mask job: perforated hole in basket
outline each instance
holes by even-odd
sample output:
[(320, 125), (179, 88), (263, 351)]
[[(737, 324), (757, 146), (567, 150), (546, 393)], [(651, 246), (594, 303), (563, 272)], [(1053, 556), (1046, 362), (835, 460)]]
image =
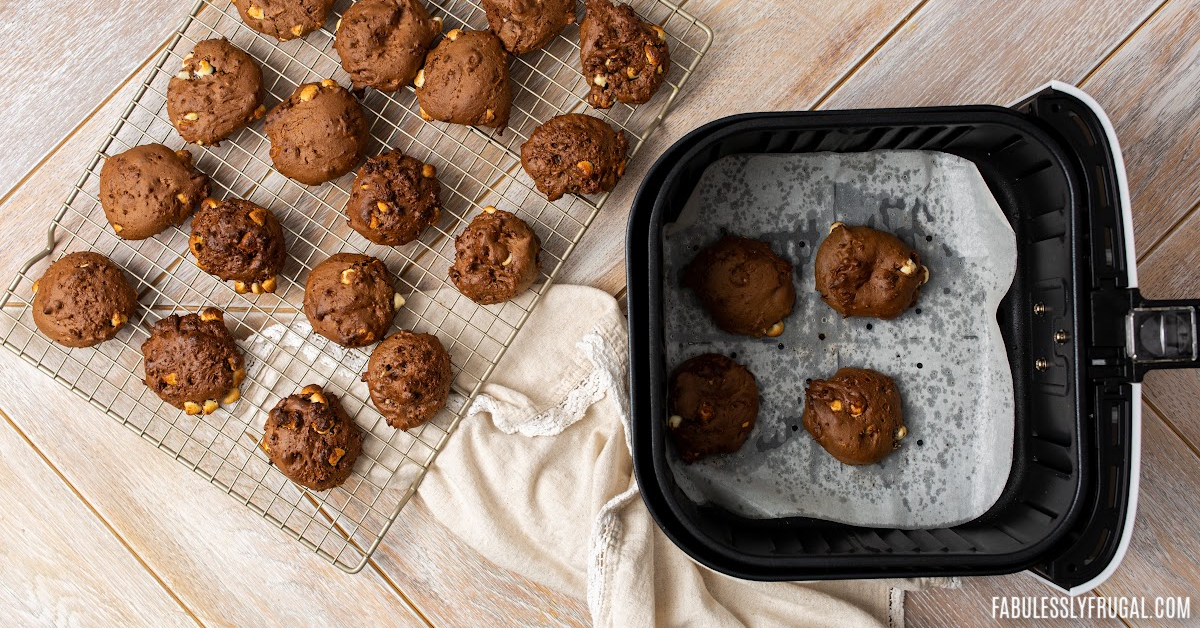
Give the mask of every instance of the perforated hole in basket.
[[(212, 196), (245, 198), (273, 210), (284, 224), (290, 253), (275, 294), (243, 295), (198, 269), (186, 255), (188, 232), (177, 227), (144, 241), (122, 241), (111, 232), (97, 198), (102, 159), (148, 142), (185, 147), (165, 116), (165, 87), (196, 42), (221, 35), (252, 55), (263, 67), (268, 109), (287, 97), (299, 84), (329, 78), (350, 84), (332, 48), (335, 25), (350, 1), (340, 0), (325, 27), (299, 40), (281, 43), (247, 28), (228, 1), (199, 0), (68, 197), (50, 227), (56, 242), (19, 272), (5, 297), (0, 329), (3, 344), (341, 568), (355, 572), (364, 565), (536, 303), (593, 220), (607, 195), (546, 201), (520, 168), (519, 147), (539, 124), (564, 112), (587, 112), (625, 131), (634, 156), (661, 119), (712, 41), (711, 30), (666, 0), (639, 0), (631, 3), (640, 15), (666, 29), (673, 66), (658, 94), (646, 105), (598, 111), (584, 105), (587, 83), (578, 70), (578, 25), (571, 25), (545, 49), (513, 59), (514, 105), (509, 128), (501, 132), (421, 121), (411, 87), (392, 94), (368, 90), (359, 96), (371, 125), (370, 156), (394, 147), (437, 167), (444, 207), (439, 223), (404, 248), (371, 244), (349, 228), (341, 212), (354, 175), (312, 188), (288, 180), (273, 169), (261, 121), (240, 131), (216, 147), (190, 147), (199, 169), (211, 176)], [(447, 410), (427, 424), (407, 432), (393, 430), (375, 410), (360, 379), (369, 350), (344, 349), (313, 334), (299, 308), (308, 271), (331, 254), (342, 251), (366, 253), (383, 259), (397, 278), (396, 288), (408, 301), (396, 316), (395, 328), (437, 334), (452, 356), (455, 392)], [(209, 415), (189, 416), (168, 405), (142, 384), (141, 347), (150, 324), (166, 315), (196, 311), (204, 305), (220, 306), (249, 363), (240, 401)], [(32, 285), (53, 259), (75, 250), (93, 250), (109, 256), (133, 278), (142, 307), (115, 339), (91, 349), (66, 349), (37, 333), (30, 310)], [(258, 447), (267, 410), (309, 382), (338, 395), (345, 409), (368, 434), (352, 477), (339, 488), (317, 493), (298, 488), (273, 469)], [(543, 275), (529, 292), (503, 305), (479, 306), (459, 294), (446, 278), (454, 256), (453, 237), (486, 204), (517, 213), (537, 231), (543, 242)], [(484, 12), (475, 1), (446, 0), (427, 4), (451, 28), (488, 28)]]

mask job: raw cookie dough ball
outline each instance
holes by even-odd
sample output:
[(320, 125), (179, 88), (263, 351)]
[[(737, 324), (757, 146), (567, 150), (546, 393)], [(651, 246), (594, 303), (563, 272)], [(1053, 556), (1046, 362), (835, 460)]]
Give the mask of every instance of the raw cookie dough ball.
[(426, 54), (442, 27), (441, 18), (431, 18), (421, 0), (360, 0), (346, 10), (338, 24), (334, 46), (344, 69), (349, 73), (355, 89), (370, 87), (383, 91), (395, 91), (412, 82), (424, 62)]
[(623, 3), (613, 4), (606, 0), (587, 0), (586, 15), (580, 27), (580, 56), (584, 76), (588, 79), (591, 90), (587, 97), (588, 104), (599, 109), (607, 109), (617, 101), (629, 104), (639, 104), (647, 102), (661, 86), (670, 68), (670, 60), (665, 31), (660, 27), (642, 20), (629, 5)]
[(568, 25), (575, 23), (575, 0), (483, 0), (483, 5), (491, 30), (498, 36), (506, 50), (515, 55), (530, 52), (541, 48), (547, 44)]
[(928, 280), (928, 269), (922, 265), (920, 256), (917, 252), (893, 235), (864, 226), (848, 226), (836, 221), (832, 226), (829, 234), (819, 247), (814, 266), (816, 289), (827, 304), (845, 317), (857, 316), (893, 319), (917, 302), (920, 287)]
[(273, 292), (277, 284), (277, 277), (286, 260), (286, 245), (281, 224), (272, 212), (251, 202), (239, 199), (206, 199), (193, 220), (189, 247), (200, 269), (223, 280), (235, 282), (235, 289), (239, 294)]
[(900, 395), (892, 379), (873, 370), (847, 367), (839, 369), (833, 377), (827, 380), (813, 380), (806, 389), (803, 422), (806, 429), (821, 446), (836, 459), (848, 465), (864, 465), (879, 461), (899, 446), (899, 440), (907, 436), (907, 429), (904, 425)]
[(219, 403), (232, 404), (240, 398), (239, 386), (245, 376), (243, 356), (223, 321), (223, 311), (211, 307), (184, 316), (172, 315), (159, 320), (151, 327), (150, 336), (142, 345), (146, 385), (164, 401), (192, 415), (201, 413), (210, 414), (219, 407)]
[(337, 396), (324, 391), (317, 385), (307, 385), (301, 392), (284, 398), (271, 410), (265, 423), (262, 447), (272, 463), (291, 481), (313, 490), (322, 491), (342, 484), (351, 474), (355, 462), (362, 449), (363, 433), (339, 404)]
[(185, 59), (181, 69), (169, 82), (167, 92), (168, 117), (183, 139), (201, 145), (215, 145), (242, 127), (264, 116), (266, 110), (263, 104), (264, 93), (261, 68), (248, 54), (221, 38), (200, 41)]
[(335, 0), (234, 0), (234, 4), (246, 25), (252, 29), (282, 41), (298, 38), (321, 27), (327, 19), (329, 11)]
[(395, 246), (409, 243), (417, 239), (428, 226), (436, 223), (440, 215), (439, 193), (441, 188), (435, 167), (403, 154), (397, 149), (370, 159), (358, 171), (345, 209), (350, 226), (367, 239), (379, 244)]
[(537, 234), (523, 220), (511, 213), (488, 206), (455, 239), (456, 256), (454, 265), (449, 269), (449, 276), (461, 293), (477, 303), (484, 305), (497, 304), (514, 298), (529, 288), (536, 279), (540, 270), (541, 241)]
[(683, 283), (695, 293), (716, 324), (726, 332), (756, 337), (781, 335), (783, 329), (783, 320), (791, 313), (796, 295), (792, 277), (792, 264), (774, 253), (766, 242), (735, 236), (726, 235), (716, 242), (702, 250), (684, 270)]
[(567, 114), (554, 117), (536, 129), (521, 147), (521, 163), (538, 188), (551, 202), (559, 199), (566, 193), (594, 194), (612, 189), (625, 170), (628, 143), (623, 131), (614, 131), (605, 121), (583, 114)]
[(403, 430), (414, 428), (433, 418), (446, 404), (452, 381), (451, 358), (440, 341), (435, 335), (400, 331), (384, 340), (372, 353), (366, 374), (361, 378), (367, 383), (372, 401), (391, 426)]
[(683, 462), (690, 463), (712, 455), (735, 452), (741, 447), (754, 426), (759, 408), (759, 393), (754, 375), (743, 366), (720, 354), (702, 354), (686, 361), (675, 370), (670, 382), (668, 430)]
[(267, 115), (265, 131), (271, 143), (270, 156), (276, 168), (284, 175), (304, 184), (315, 185), (337, 178), (353, 169), (361, 160), (369, 138), (368, 125), (358, 101), (345, 89), (329, 78), (320, 82), (300, 85), (289, 98), (272, 109)]
[(326, 338), (346, 347), (360, 347), (369, 345), (383, 338), (394, 317), (398, 303), (403, 303), (393, 288), (391, 274), (381, 260), (370, 256), (350, 253), (338, 253), (327, 259), (312, 270), (306, 283), (304, 298), (304, 312), (314, 330)]
[(192, 155), (186, 150), (174, 151), (161, 144), (150, 144), (135, 147), (106, 159), (100, 173), (99, 198), (107, 219), (117, 235), (125, 239), (136, 240), (146, 239), (172, 226), (182, 224), (208, 194), (209, 177), (194, 169)]
[(512, 88), (509, 76), (508, 56), (495, 34), (488, 30), (466, 31), (454, 29), (427, 55), (425, 68), (419, 72), (414, 83), (422, 117), (428, 121), (434, 120), (466, 125), (478, 125), (503, 129), (508, 124), (512, 102)]
[(32, 306), (34, 321), (39, 330), (53, 341), (68, 347), (90, 347), (114, 337), (127, 322), (136, 309), (137, 295), (120, 268), (105, 256), (98, 253), (84, 251), (66, 254), (51, 265), (33, 286), (34, 296)]

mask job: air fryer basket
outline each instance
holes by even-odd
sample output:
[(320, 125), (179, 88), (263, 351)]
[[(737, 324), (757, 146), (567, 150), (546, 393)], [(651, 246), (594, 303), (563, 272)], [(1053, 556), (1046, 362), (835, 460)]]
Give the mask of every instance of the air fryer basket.
[[(1128, 517), (1136, 386), (1147, 367), (1195, 366), (1195, 303), (1145, 303), (1128, 279), (1123, 217), (1114, 158), (1097, 115), (1077, 98), (1048, 88), (1014, 109), (987, 106), (822, 112), (745, 114), (715, 121), (692, 132), (669, 149), (650, 170), (633, 203), (628, 230), (632, 434), (636, 474), (648, 508), (666, 534), (697, 561), (728, 574), (748, 579), (779, 580), (997, 574), (1030, 569), (1066, 589), (1094, 579), (1115, 557)], [(1012, 370), (1016, 404), (1013, 467), (1005, 489), (993, 508), (976, 520), (950, 528), (910, 530), (859, 527), (807, 518), (747, 519), (715, 506), (695, 504), (678, 489), (665, 457), (666, 377), (662, 312), (662, 227), (676, 218), (707, 165), (725, 156), (740, 153), (856, 152), (882, 149), (937, 150), (974, 161), (1013, 227), (1018, 243), (1017, 274), (997, 314)], [(1175, 340), (1133, 350), (1124, 343), (1130, 323), (1164, 327)]]

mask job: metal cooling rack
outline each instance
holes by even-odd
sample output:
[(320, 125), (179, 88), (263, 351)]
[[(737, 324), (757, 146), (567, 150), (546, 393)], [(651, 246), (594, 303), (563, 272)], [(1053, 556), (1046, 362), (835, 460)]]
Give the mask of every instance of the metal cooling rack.
[[(331, 77), (345, 85), (349, 83), (332, 48), (335, 25), (350, 1), (340, 0), (326, 26), (300, 40), (279, 43), (246, 27), (227, 0), (198, 0), (50, 224), (47, 247), (26, 263), (8, 288), (0, 321), (1, 343), (345, 571), (356, 572), (364, 566), (531, 311), (596, 216), (607, 195), (564, 198), (549, 204), (520, 168), (518, 148), (539, 124), (559, 113), (582, 111), (604, 118), (629, 136), (632, 158), (659, 123), (711, 43), (712, 31), (668, 0), (634, 0), (638, 14), (665, 28), (673, 64), (663, 87), (650, 103), (635, 108), (620, 104), (602, 112), (584, 106), (588, 85), (578, 70), (578, 25), (571, 26), (546, 48), (513, 60), (514, 105), (509, 128), (503, 134), (421, 120), (411, 87), (393, 94), (367, 90), (360, 98), (371, 125), (371, 156), (393, 147), (437, 167), (444, 203), (440, 221), (416, 242), (401, 248), (374, 245), (349, 229), (341, 213), (354, 175), (311, 188), (284, 178), (272, 168), (261, 122), (243, 129), (217, 147), (191, 147), (198, 168), (210, 176), (213, 196), (245, 198), (273, 210), (285, 226), (290, 253), (275, 294), (240, 295), (186, 259), (188, 233), (176, 227), (143, 242), (119, 240), (111, 231), (97, 197), (101, 159), (147, 142), (184, 147), (165, 114), (166, 85), (197, 41), (223, 35), (262, 64), (269, 108), (287, 97), (299, 84)], [(451, 406), (426, 425), (408, 432), (391, 429), (371, 404), (359, 377), (370, 354), (329, 343), (312, 333), (299, 307), (308, 270), (339, 250), (366, 253), (381, 258), (397, 276), (397, 289), (408, 301), (396, 316), (396, 328), (435, 333), (451, 353), (455, 379)], [(240, 401), (211, 415), (189, 416), (163, 402), (142, 383), (141, 348), (151, 322), (173, 313), (193, 312), (207, 305), (219, 306), (248, 360)], [(116, 338), (91, 349), (67, 349), (38, 334), (31, 315), (32, 285), (53, 259), (75, 250), (95, 250), (110, 257), (133, 277), (142, 307)], [(335, 393), (367, 435), (354, 474), (342, 487), (316, 494), (291, 483), (272, 467), (258, 446), (266, 413), (278, 400), (314, 382)], [(482, 307), (461, 296), (446, 279), (454, 258), (453, 237), (487, 204), (515, 212), (529, 222), (543, 240), (543, 276), (527, 294), (503, 305)], [(488, 28), (484, 12), (475, 0), (436, 0), (427, 4), (450, 27)]]

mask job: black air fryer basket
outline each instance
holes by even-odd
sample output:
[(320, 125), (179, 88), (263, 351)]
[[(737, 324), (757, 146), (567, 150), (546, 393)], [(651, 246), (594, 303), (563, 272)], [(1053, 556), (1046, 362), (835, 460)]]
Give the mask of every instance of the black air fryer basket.
[[(658, 159), (638, 191), (629, 220), (627, 251), (633, 448), (636, 473), (647, 507), (667, 536), (698, 562), (738, 578), (788, 580), (1002, 574), (1027, 569), (1073, 593), (1093, 587), (1115, 569), (1127, 545), (1135, 510), (1140, 446), (1140, 380), (1148, 368), (1197, 367), (1196, 302), (1149, 302), (1137, 290), (1123, 166), (1108, 120), (1091, 99), (1070, 87), (1053, 84), (1011, 109), (985, 106), (818, 112), (744, 114), (714, 121), (685, 136)], [(1018, 250), (1016, 277), (997, 314), (1012, 371), (1016, 404), (1013, 464), (1005, 489), (992, 509), (973, 521), (948, 528), (912, 530), (859, 527), (808, 518), (748, 519), (712, 505), (696, 505), (678, 488), (666, 458), (666, 383), (669, 370), (664, 351), (662, 228), (678, 216), (706, 167), (725, 155), (751, 153), (859, 152), (880, 149), (934, 150), (954, 154), (974, 162), (1015, 231)]]

